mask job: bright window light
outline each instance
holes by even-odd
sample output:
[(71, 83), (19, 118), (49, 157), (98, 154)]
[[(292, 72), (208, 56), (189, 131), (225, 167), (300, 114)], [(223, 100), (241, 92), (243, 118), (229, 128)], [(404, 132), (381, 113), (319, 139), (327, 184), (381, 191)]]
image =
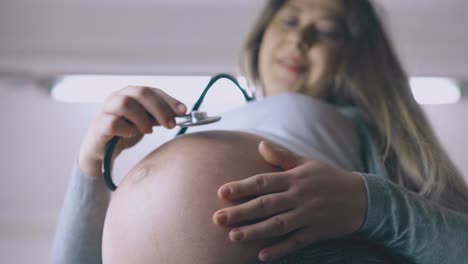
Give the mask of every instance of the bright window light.
[[(113, 92), (121, 89), (129, 85), (157, 87), (174, 97), (187, 104), (188, 106), (196, 101), (209, 81), (210, 76), (142, 76), (132, 75), (128, 76), (122, 75), (72, 75), (65, 77), (53, 87), (52, 92), (53, 98), (59, 101), (66, 102), (89, 103), (98, 103), (102, 102)], [(410, 85), (414, 96), (417, 102), (421, 104), (450, 104), (458, 102), (462, 96), (460, 89), (453, 80), (445, 78), (423, 77), (418, 77), (410, 79)], [(244, 100), (241, 94), (235, 86), (229, 80), (221, 79), (210, 90), (206, 100), (206, 104), (226, 105), (239, 105)], [(238, 79), (242, 87), (247, 87), (245, 78), (239, 77)], [(210, 100), (207, 98), (214, 98)]]
[[(210, 80), (210, 76), (142, 76), (132, 75), (128, 76), (122, 75), (72, 75), (65, 77), (54, 86), (52, 90), (52, 95), (54, 99), (63, 102), (88, 103), (101, 103), (113, 92), (130, 85), (139, 86), (146, 86), (158, 88), (175, 98), (189, 105), (193, 104), (198, 98)], [(228, 80), (224, 79), (220, 79), (210, 90), (205, 100), (206, 104), (225, 105), (235, 105), (245, 101), (237, 87)], [(246, 82), (244, 78), (237, 78), (242, 87), (246, 87)], [(209, 98), (216, 98), (216, 100), (209, 100)]]
[(411, 78), (410, 83), (413, 95), (416, 101), (420, 104), (451, 104), (455, 103), (459, 101), (461, 97), (461, 90), (453, 80), (445, 78), (423, 77), (419, 77), (415, 78)]

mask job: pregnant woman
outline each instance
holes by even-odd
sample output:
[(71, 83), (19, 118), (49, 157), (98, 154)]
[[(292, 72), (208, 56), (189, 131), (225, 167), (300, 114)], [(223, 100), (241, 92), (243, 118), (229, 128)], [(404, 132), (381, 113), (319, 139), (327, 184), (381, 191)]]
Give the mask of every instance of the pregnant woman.
[(442, 149), (421, 110), (412, 97), (407, 76), (400, 65), (371, 3), (365, 0), (270, 0), (245, 45), (242, 58), (244, 71), (259, 100), (226, 114), (223, 122), (199, 132), (180, 137), (165, 144), (146, 157), (124, 179), (111, 202), (100, 171), (105, 145), (114, 135), (123, 137), (116, 153), (135, 144), (156, 125), (174, 128), (174, 117), (187, 111), (185, 106), (159, 89), (146, 87), (128, 87), (110, 96), (92, 124), (83, 142), (72, 177), (54, 242), (53, 259), (54, 263), (245, 263), (265, 262), (278, 263), (465, 263), (468, 259), (468, 190), (462, 177)]

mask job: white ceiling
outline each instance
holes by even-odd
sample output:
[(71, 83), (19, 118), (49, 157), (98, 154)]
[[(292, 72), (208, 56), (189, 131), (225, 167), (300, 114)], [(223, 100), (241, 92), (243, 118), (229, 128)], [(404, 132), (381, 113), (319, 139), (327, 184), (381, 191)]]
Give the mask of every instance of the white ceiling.
[[(171, 0), (103, 1), (18, 0), (0, 2), (0, 70), (6, 71), (17, 70), (39, 73), (67, 73), (84, 72), (170, 74), (176, 73), (199, 74), (211, 74), (222, 71), (231, 72), (235, 70), (239, 48), (249, 27), (255, 19), (256, 13), (265, 1), (231, 0)], [(441, 75), (468, 79), (465, 63), (468, 59), (468, 32), (465, 28), (467, 24), (468, 0), (441, 0), (377, 0), (384, 8), (384, 18), (388, 21), (402, 59), (412, 75)]]

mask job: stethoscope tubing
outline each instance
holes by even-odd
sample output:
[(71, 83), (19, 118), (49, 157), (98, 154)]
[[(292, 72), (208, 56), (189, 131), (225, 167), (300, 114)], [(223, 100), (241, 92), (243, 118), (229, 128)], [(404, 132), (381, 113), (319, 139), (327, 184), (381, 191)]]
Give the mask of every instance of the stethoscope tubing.
[[(117, 185), (113, 181), (111, 173), (112, 169), (112, 162), (113, 154), (118, 143), (119, 143), (120, 137), (115, 135), (106, 145), (105, 152), (102, 164), (102, 174), (104, 178), (106, 184), (111, 191), (115, 191), (117, 189)], [(191, 112), (198, 111), (198, 110), (203, 102), (206, 95), (209, 90), (213, 85), (217, 81), (222, 78), (227, 79), (234, 83), (239, 89), (243, 95), (247, 103), (256, 99), (252, 96), (249, 96), (244, 88), (242, 88), (235, 78), (225, 73), (221, 73), (212, 77), (197, 101), (192, 108)], [(176, 137), (185, 133), (189, 126), (202, 125), (215, 122), (219, 120), (214, 120), (217, 118), (213, 118), (213, 119), (203, 122), (196, 124), (193, 123), (189, 125), (178, 125), (182, 127), (181, 128), (176, 135)]]

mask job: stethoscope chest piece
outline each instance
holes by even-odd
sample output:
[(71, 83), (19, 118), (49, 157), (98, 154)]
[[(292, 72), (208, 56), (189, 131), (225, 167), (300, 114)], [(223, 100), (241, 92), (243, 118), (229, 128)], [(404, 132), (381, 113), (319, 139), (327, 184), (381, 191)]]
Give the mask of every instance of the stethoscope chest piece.
[[(205, 125), (213, 123), (222, 120), (220, 116), (209, 117), (206, 112), (197, 111), (204, 99), (206, 94), (213, 84), (218, 80), (222, 78), (225, 78), (231, 81), (239, 88), (247, 102), (254, 100), (254, 98), (249, 96), (233, 77), (229, 75), (225, 74), (219, 74), (212, 78), (195, 104), (192, 109), (192, 112), (186, 115), (176, 117), (176, 124), (181, 127), (179, 131), (176, 136), (184, 134), (188, 127)], [(105, 181), (110, 190), (114, 191), (117, 187), (114, 183), (111, 176), (112, 162), (113, 153), (119, 141), (120, 137), (119, 136), (115, 136), (107, 143), (105, 153), (102, 165), (102, 172)], [(182, 120), (177, 122), (180, 117)]]
[(183, 116), (179, 116), (176, 118), (181, 118), (185, 119), (177, 123), (177, 125), (181, 127), (187, 127), (204, 125), (217, 122), (217, 121), (221, 120), (221, 116), (215, 116), (209, 117), (206, 112), (198, 111), (192, 111), (191, 113)]

